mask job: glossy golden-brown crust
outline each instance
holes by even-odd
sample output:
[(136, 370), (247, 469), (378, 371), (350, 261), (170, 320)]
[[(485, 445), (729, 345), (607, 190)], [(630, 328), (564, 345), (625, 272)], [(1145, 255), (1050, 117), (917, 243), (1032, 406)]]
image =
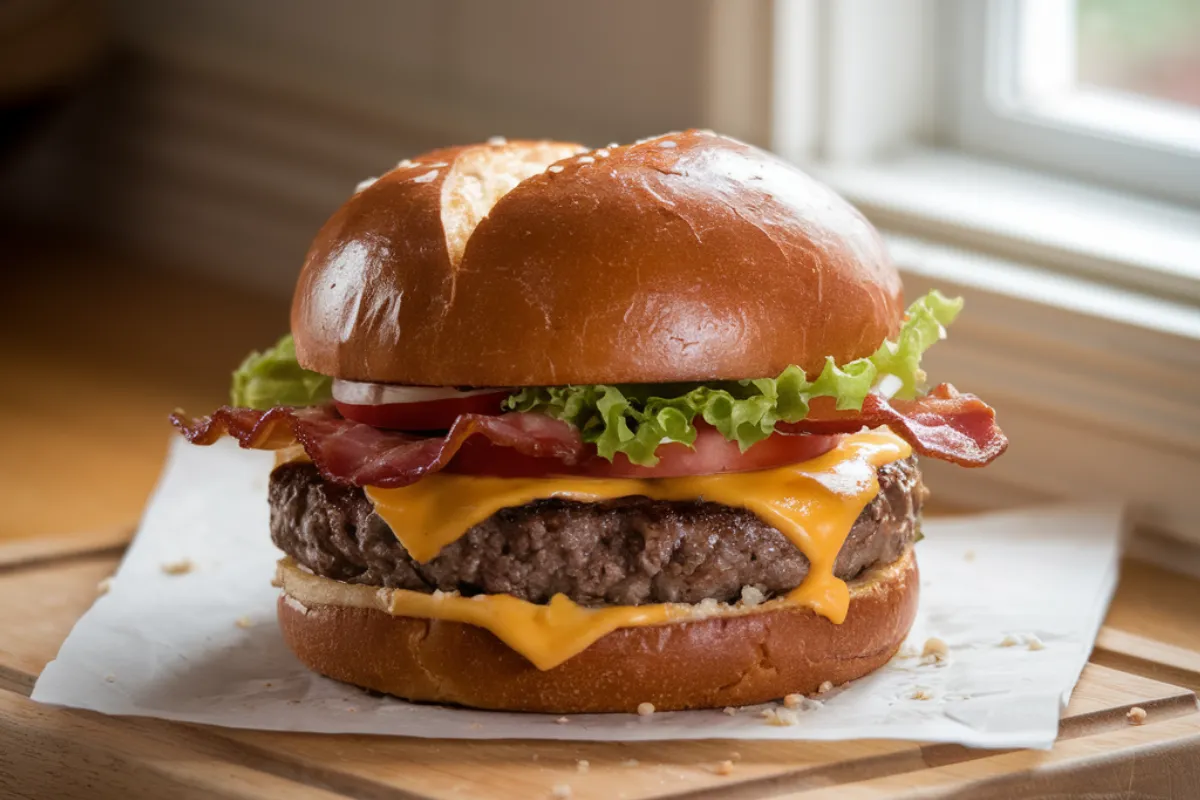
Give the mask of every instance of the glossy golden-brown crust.
[(792, 608), (614, 631), (557, 667), (542, 672), (486, 630), (460, 623), (392, 616), (380, 609), (316, 604), (306, 607), (287, 595), (280, 597), (278, 616), (285, 641), (306, 666), (335, 679), (415, 701), (449, 703), (488, 709), (554, 713), (633, 712), (641, 702), (650, 702), (659, 710), (735, 706), (764, 702), (793, 693), (813, 694), (825, 680), (837, 685), (879, 669), (896, 652), (914, 620), (918, 597), (918, 570), (911, 549), (894, 564), (875, 569), (851, 583), (851, 603), (846, 621), (838, 626), (808, 610)]
[[(578, 383), (694, 381), (775, 376), (793, 362), (815, 373), (828, 355), (841, 363), (869, 354), (898, 329), (902, 314), (901, 283), (873, 227), (844, 200), (788, 163), (752, 146), (706, 132), (687, 131), (624, 146), (576, 154), (570, 144), (518, 142), (437, 150), (399, 167), (350, 199), (326, 224), (311, 247), (295, 293), (291, 322), (300, 363), (309, 369), (344, 379), (421, 385), (508, 386)], [(483, 220), (461, 224), (461, 187), (500, 196), (475, 208)], [(514, 158), (522, 165), (511, 192), (496, 194), (497, 172), (512, 171)], [(478, 184), (460, 179), (466, 173), (483, 176)]]

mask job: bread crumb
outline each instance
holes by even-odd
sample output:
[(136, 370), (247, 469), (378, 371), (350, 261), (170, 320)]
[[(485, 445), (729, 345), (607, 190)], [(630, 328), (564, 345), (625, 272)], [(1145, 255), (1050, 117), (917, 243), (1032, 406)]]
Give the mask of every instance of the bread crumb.
[(625, 767), (636, 767), (640, 766), (640, 760), (631, 758), (622, 761), (621, 765)]
[(968, 562), (974, 562), (976, 557), (975, 551), (969, 550), (964, 553), (964, 560)]
[(897, 652), (897, 657), (902, 659), (913, 658), (920, 654), (918, 649), (915, 644), (906, 641)]
[(729, 754), (732, 760), (737, 761), (741, 759), (741, 753), (737, 751), (733, 751)]
[(793, 693), (785, 696), (783, 700), (785, 707), (789, 709), (795, 709), (799, 707), (804, 699), (804, 695)]
[(735, 707), (730, 706), (723, 709), (723, 713), (729, 716), (733, 716), (739, 714), (739, 709)]
[(354, 193), (357, 194), (372, 186), (378, 179), (378, 177), (369, 177), (357, 183), (355, 187)]
[(751, 607), (760, 605), (766, 600), (766, 596), (761, 590), (752, 585), (742, 586), (741, 595), (741, 599), (743, 604)]
[(469, 729), (474, 730), (482, 730), (484, 726), (481, 722), (474, 722), (469, 724)]
[(821, 683), (817, 691), (820, 695), (828, 692), (832, 690), (833, 686), (832, 682), (827, 680)]
[(1147, 717), (1147, 713), (1145, 709), (1136, 705), (1127, 712), (1126, 716), (1131, 725), (1143, 725)]
[(587, 773), (590, 768), (590, 762), (585, 759), (581, 759), (576, 761), (577, 767), (577, 771), (581, 773)]
[(243, 615), (235, 620), (235, 625), (239, 628), (244, 629), (248, 629), (254, 626), (254, 621), (248, 616)]
[(163, 573), (174, 576), (186, 574), (192, 572), (195, 567), (194, 562), (188, 558), (184, 558), (176, 561), (168, 562), (162, 564), (161, 569)]
[(929, 637), (925, 643), (922, 652), (922, 657), (926, 663), (936, 663), (940, 664), (948, 661), (949, 649), (945, 641), (937, 637)]
[(502, 146), (507, 144), (507, 139), (502, 136), (492, 136), (487, 140), (487, 144), (494, 146)]
[(760, 713), (767, 725), (778, 726), (791, 726), (797, 724), (798, 718), (795, 712), (786, 708), (767, 708)]
[(654, 704), (647, 702), (641, 702), (637, 707), (637, 714), (644, 717), (649, 716), (654, 714), (656, 710)]
[(112, 673), (107, 673), (104, 679), (107, 683), (114, 683), (116, 680), (116, 676)]
[(109, 576), (98, 582), (96, 589), (98, 595), (106, 595), (111, 590), (113, 577)]
[(1020, 640), (1016, 637), (1008, 633), (1001, 641), (999, 645), (1001, 647), (1012, 647), (1020, 644)]
[(933, 700), (933, 693), (927, 689), (922, 688), (918, 688), (911, 693), (910, 698), (916, 700)]
[(725, 760), (718, 763), (715, 768), (714, 772), (719, 775), (726, 776), (732, 774), (734, 766), (732, 760)]
[(1026, 638), (1027, 644), (1027, 648), (1032, 651), (1039, 651), (1045, 649), (1045, 644), (1035, 635), (1031, 634)]
[(565, 716), (556, 719), (555, 722), (558, 724), (566, 724), (570, 722), (569, 718)]
[(572, 790), (570, 786), (566, 784), (558, 784), (552, 787), (552, 796), (555, 798), (570, 798), (572, 795)]

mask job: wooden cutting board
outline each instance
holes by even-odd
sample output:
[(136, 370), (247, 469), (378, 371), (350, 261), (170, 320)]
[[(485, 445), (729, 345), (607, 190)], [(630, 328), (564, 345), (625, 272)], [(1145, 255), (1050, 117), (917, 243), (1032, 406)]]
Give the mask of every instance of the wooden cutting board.
[[(0, 794), (7, 797), (66, 798), (340, 798), (705, 798), (983, 798), (1043, 797), (1200, 798), (1200, 716), (1195, 691), (1200, 685), (1200, 651), (1167, 643), (1189, 624), (1182, 641), (1200, 641), (1200, 584), (1141, 564), (1128, 563), (1112, 612), (1062, 722), (1059, 741), (1052, 751), (983, 751), (954, 746), (881, 741), (823, 743), (726, 741), (655, 743), (476, 742), (241, 731), (44, 707), (28, 700), (35, 678), (97, 595), (97, 584), (114, 570), (129, 534), (126, 528), (88, 534), (0, 543)], [(1132, 724), (1126, 714), (1135, 706), (1147, 712), (1143, 725)]]

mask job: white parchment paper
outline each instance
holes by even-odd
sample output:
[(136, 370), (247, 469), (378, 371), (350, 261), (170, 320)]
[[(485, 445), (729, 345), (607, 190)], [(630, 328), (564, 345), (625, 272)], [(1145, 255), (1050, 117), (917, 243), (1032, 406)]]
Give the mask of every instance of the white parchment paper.
[(816, 739), (895, 738), (986, 747), (1049, 747), (1055, 738), (1059, 715), (1086, 661), (1115, 585), (1122, 515), (1119, 507), (1063, 507), (929, 521), (917, 550), (922, 576), (920, 613), (907, 647), (919, 651), (930, 636), (948, 644), (948, 659), (937, 664), (918, 656), (898, 657), (882, 669), (795, 711), (795, 725), (767, 725), (758, 706), (730, 715), (718, 710), (632, 715), (576, 715), (561, 723), (555, 716), (469, 711), (379, 698), (308, 672), (285, 648), (274, 622), (277, 590), (269, 586), (278, 554), (269, 541), (265, 497), (271, 454), (242, 451), (227, 440), (209, 449), (177, 442), (134, 541), (109, 589), (80, 620), (35, 686), (33, 700), (121, 715), (139, 715), (233, 727), (318, 732), (346, 732), (424, 737), (613, 740), (700, 739)]

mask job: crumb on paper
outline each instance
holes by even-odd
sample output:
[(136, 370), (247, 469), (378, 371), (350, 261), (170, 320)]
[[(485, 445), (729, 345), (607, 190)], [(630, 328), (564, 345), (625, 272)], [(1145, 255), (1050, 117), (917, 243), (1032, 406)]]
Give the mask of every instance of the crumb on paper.
[(163, 573), (174, 576), (186, 574), (192, 572), (195, 568), (194, 562), (188, 558), (183, 558), (175, 561), (166, 562), (161, 565), (161, 569)]
[(723, 709), (723, 713), (728, 716), (736, 716), (739, 712), (739, 708), (728, 706)]
[(949, 653), (949, 648), (945, 641), (937, 637), (931, 637), (926, 640), (921, 653), (924, 663), (929, 663), (942, 664), (948, 661)]
[(654, 714), (656, 710), (654, 705), (649, 702), (641, 702), (637, 707), (637, 713), (639, 716), (646, 717)]
[(999, 645), (1001, 647), (1012, 647), (1020, 644), (1020, 640), (1016, 637), (1008, 633), (1001, 641)]
[(920, 652), (916, 645), (910, 642), (905, 642), (897, 652), (897, 657), (903, 659), (913, 658), (918, 656)]
[(248, 629), (254, 626), (254, 621), (249, 616), (243, 615), (235, 620), (235, 625), (239, 628), (244, 629)]
[(113, 576), (110, 576), (98, 581), (96, 589), (98, 595), (106, 595), (111, 589), (113, 580)]
[(1147, 713), (1145, 709), (1139, 706), (1135, 706), (1130, 708), (1126, 715), (1129, 722), (1134, 725), (1141, 725), (1145, 723), (1147, 717)]
[(731, 775), (734, 769), (734, 765), (732, 760), (724, 760), (717, 764), (714, 770), (715, 774), (725, 776)]
[(783, 702), (786, 708), (791, 709), (795, 709), (800, 707), (804, 699), (804, 695), (794, 693), (786, 695), (783, 699)]
[(1026, 639), (1027, 645), (1027, 649), (1033, 651), (1045, 650), (1045, 644), (1036, 635), (1030, 634)]
[(927, 700), (932, 700), (934, 696), (932, 692), (925, 688), (918, 688), (912, 692), (910, 696), (911, 699), (924, 701)]
[(108, 683), (113, 683), (116, 681), (116, 677), (114, 673), (109, 673), (105, 675), (104, 680)]
[(819, 694), (825, 694), (833, 689), (833, 682), (826, 680), (819, 685), (817, 692)]
[(577, 771), (581, 773), (587, 773), (590, 768), (590, 762), (585, 759), (579, 759), (576, 763)]
[(795, 711), (785, 708), (772, 707), (762, 711), (761, 715), (766, 724), (780, 727), (797, 725), (798, 721), (798, 717)]
[(640, 760), (631, 758), (630, 759), (626, 759), (621, 762), (621, 766), (628, 767), (636, 767), (640, 766)]
[(974, 550), (967, 550), (964, 554), (964, 560), (968, 562), (972, 562), (976, 560), (976, 555)]
[(571, 786), (567, 784), (558, 784), (552, 787), (552, 796), (555, 798), (570, 798), (573, 792)]
[(555, 722), (558, 724), (568, 724), (570, 721), (569, 717), (563, 716), (556, 719)]

